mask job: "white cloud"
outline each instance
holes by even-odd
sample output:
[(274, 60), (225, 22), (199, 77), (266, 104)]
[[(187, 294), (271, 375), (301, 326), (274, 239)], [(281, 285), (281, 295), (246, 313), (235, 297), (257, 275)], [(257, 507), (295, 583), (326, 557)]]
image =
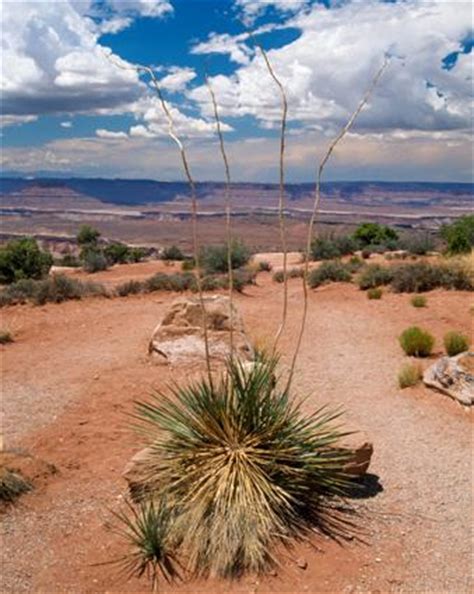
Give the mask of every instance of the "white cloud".
[(130, 15), (134, 17), (139, 16), (145, 17), (160, 18), (164, 17), (165, 15), (173, 13), (173, 7), (168, 0), (106, 0), (106, 2), (116, 13), (121, 14)]
[(161, 89), (173, 92), (183, 91), (189, 83), (197, 77), (196, 72), (191, 68), (186, 67), (182, 68), (178, 67), (171, 67), (169, 70), (167, 75), (159, 80)]
[(96, 136), (100, 138), (113, 140), (117, 140), (128, 139), (128, 135), (125, 132), (121, 131), (112, 131), (104, 129), (97, 129), (96, 132)]
[(73, 127), (73, 123), (70, 121), (64, 121), (60, 123), (60, 126), (63, 128), (69, 129)]
[[(292, 17), (286, 24), (301, 29), (300, 37), (282, 48), (270, 50), (268, 54), (275, 70), (287, 89), (289, 102), (289, 119), (311, 128), (323, 128), (332, 133), (348, 118), (383, 59), (384, 53), (389, 50), (403, 57), (403, 61), (394, 60), (368, 106), (357, 123), (358, 129), (379, 130), (406, 129), (435, 130), (464, 129), (470, 126), (472, 81), (471, 55), (461, 54), (453, 70), (442, 69), (442, 60), (448, 54), (459, 49), (460, 42), (469, 33), (471, 18), (471, 2), (457, 2), (454, 10), (452, 2), (409, 0), (397, 3), (385, 3), (374, 0), (362, 2), (346, 2), (329, 11), (319, 4)], [(248, 60), (231, 76), (218, 75), (212, 80), (223, 114), (229, 116), (254, 115), (263, 127), (277, 126), (280, 115), (279, 97), (260, 55), (256, 54), (252, 61)], [(223, 38), (215, 35), (207, 42), (214, 45), (213, 51), (226, 52), (234, 43), (245, 53), (241, 36)], [(189, 92), (188, 97), (200, 103), (204, 115), (211, 114), (206, 87), (202, 86)]]
[(285, 13), (293, 13), (297, 12), (308, 5), (310, 0), (236, 0), (236, 4), (242, 11), (248, 22), (252, 22), (256, 18), (265, 12), (268, 8), (272, 7), (278, 11)]
[(4, 127), (16, 125), (20, 125), (26, 123), (30, 123), (39, 119), (35, 116), (21, 116), (5, 115), (1, 114), (0, 117), (0, 127)]

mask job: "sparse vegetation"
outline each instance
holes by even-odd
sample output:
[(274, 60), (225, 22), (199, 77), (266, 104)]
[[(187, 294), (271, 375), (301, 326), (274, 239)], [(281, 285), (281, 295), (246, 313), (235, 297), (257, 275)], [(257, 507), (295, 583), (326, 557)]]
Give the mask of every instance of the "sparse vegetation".
[(117, 286), (115, 289), (116, 294), (121, 297), (124, 297), (133, 294), (138, 294), (142, 292), (144, 285), (139, 281), (134, 280), (130, 280)]
[[(218, 246), (208, 246), (202, 249), (200, 259), (201, 265), (207, 274), (228, 273), (228, 245), (220, 245)], [(231, 244), (231, 261), (233, 269), (241, 268), (250, 261), (251, 254), (250, 250), (242, 241), (234, 240)]]
[(474, 284), (471, 272), (461, 262), (453, 261), (449, 261), (439, 264), (432, 264), (425, 262), (406, 263), (397, 265), (392, 268), (391, 288), (396, 292), (418, 293), (430, 291), (436, 288), (454, 289), (461, 290), (474, 290)]
[(433, 336), (428, 332), (416, 326), (412, 326), (404, 331), (401, 335), (399, 340), (402, 348), (408, 356), (421, 357), (428, 357), (431, 353), (435, 342)]
[(41, 249), (35, 239), (31, 237), (23, 237), (23, 238), (11, 240), (4, 246), (0, 248), (0, 283), (5, 284), (9, 284), (26, 279), (40, 279), (45, 277), (48, 273), (53, 263), (53, 259), (50, 253)]
[(82, 225), (79, 229), (78, 233), (76, 237), (77, 244), (81, 247), (97, 245), (101, 234), (98, 230), (89, 225)]
[(184, 272), (193, 270), (195, 267), (195, 262), (193, 258), (187, 258), (182, 261), (181, 268)]
[[(278, 543), (288, 544), (288, 539), (303, 536), (314, 528), (330, 534), (343, 529), (343, 522), (337, 522), (343, 511), (330, 505), (330, 496), (344, 494), (348, 484), (343, 469), (347, 456), (334, 446), (342, 434), (331, 425), (338, 415), (324, 409), (304, 418), (297, 402), (275, 382), (276, 360), (263, 357), (248, 371), (235, 361), (229, 362), (226, 372), (211, 386), (205, 378), (188, 387), (177, 386), (171, 396), (160, 394), (153, 401), (139, 404), (136, 416), (153, 446), (142, 494), (145, 502), (153, 500), (170, 512), (166, 533), (161, 535), (161, 541), (172, 543), (185, 554), (189, 571), (196, 575), (214, 574), (226, 577), (236, 576), (246, 572), (262, 572), (275, 564), (274, 550)], [(135, 547), (138, 559), (145, 562), (151, 547)], [(132, 530), (140, 535), (143, 530)], [(136, 514), (132, 521), (136, 526)]]
[(31, 490), (32, 486), (25, 478), (18, 473), (13, 471), (8, 468), (2, 466), (0, 469), (0, 501), (3, 503), (12, 503), (21, 495)]
[(388, 285), (392, 280), (393, 276), (391, 268), (377, 264), (370, 264), (363, 268), (358, 279), (359, 288), (363, 290), (380, 287), (381, 286)]
[(427, 300), (425, 296), (419, 295), (414, 295), (410, 300), (411, 305), (416, 308), (422, 308), (426, 307), (427, 303)]
[(273, 268), (271, 263), (265, 260), (261, 260), (263, 261), (259, 261), (258, 266), (258, 271), (261, 272), (271, 272)]
[(311, 245), (311, 256), (313, 260), (330, 260), (338, 258), (342, 256), (351, 254), (358, 249), (357, 243), (351, 237), (344, 235), (339, 236), (319, 237), (314, 239)]
[(110, 266), (102, 250), (91, 247), (86, 247), (81, 252), (81, 261), (82, 261), (84, 270), (89, 273), (94, 273), (105, 270)]
[[(304, 275), (304, 269), (300, 267), (294, 267), (287, 270), (287, 278), (302, 278)], [(272, 277), (273, 281), (280, 283), (284, 282), (284, 270), (277, 270)]]
[(445, 334), (443, 341), (446, 353), (451, 357), (457, 355), (461, 353), (469, 350), (470, 341), (469, 341), (468, 337), (462, 334), (455, 331), (451, 331)]
[(5, 345), (14, 342), (13, 334), (9, 331), (1, 328), (0, 333), (0, 343), (1, 345)]
[(441, 230), (441, 235), (446, 242), (448, 251), (451, 254), (459, 254), (468, 253), (471, 251), (474, 244), (474, 215), (466, 215), (449, 225), (445, 225)]
[(317, 268), (311, 271), (308, 278), (308, 283), (311, 288), (316, 288), (323, 284), (330, 282), (350, 282), (352, 277), (350, 272), (346, 265), (344, 265), (341, 261), (335, 260), (333, 261), (328, 261), (324, 262)]
[(173, 245), (163, 249), (161, 252), (161, 259), (168, 261), (181, 261), (185, 260), (185, 256), (181, 249), (177, 245)]
[(411, 232), (402, 239), (400, 243), (401, 248), (410, 254), (419, 255), (425, 255), (429, 252), (433, 251), (435, 247), (435, 243), (432, 235), (427, 232)]
[(420, 382), (423, 376), (421, 367), (419, 364), (415, 364), (407, 363), (401, 369), (398, 375), (398, 384), (401, 389), (414, 386)]
[(370, 288), (367, 292), (367, 296), (369, 300), (379, 300), (382, 298), (383, 292), (381, 288), (376, 287), (374, 288)]

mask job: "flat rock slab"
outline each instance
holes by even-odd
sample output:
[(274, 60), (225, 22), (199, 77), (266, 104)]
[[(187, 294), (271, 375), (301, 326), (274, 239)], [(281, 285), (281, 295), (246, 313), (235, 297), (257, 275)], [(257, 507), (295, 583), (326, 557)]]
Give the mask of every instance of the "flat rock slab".
[(435, 389), (449, 396), (464, 405), (472, 406), (474, 402), (474, 353), (470, 352), (465, 352), (453, 357), (443, 357), (428, 368), (423, 375), (423, 381), (427, 386)]
[(205, 296), (203, 300), (205, 315), (199, 297), (181, 297), (175, 300), (166, 314), (153, 333), (149, 346), (149, 352), (160, 362), (166, 364), (183, 362), (197, 359), (203, 360), (205, 356), (204, 328), (206, 323), (209, 342), (209, 349), (211, 358), (218, 361), (225, 361), (230, 352), (230, 334), (232, 330), (234, 351), (241, 360), (250, 361), (254, 359), (254, 351), (245, 332), (242, 317), (234, 305), (230, 306), (229, 297), (218, 295), (216, 296)]

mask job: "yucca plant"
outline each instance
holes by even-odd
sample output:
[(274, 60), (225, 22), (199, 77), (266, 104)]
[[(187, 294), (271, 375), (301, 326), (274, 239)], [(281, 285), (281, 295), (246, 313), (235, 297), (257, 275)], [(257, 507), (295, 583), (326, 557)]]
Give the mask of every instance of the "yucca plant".
[(331, 496), (344, 495), (350, 484), (344, 469), (348, 454), (337, 446), (337, 442), (344, 434), (334, 424), (340, 413), (321, 409), (308, 416), (302, 414), (301, 404), (293, 401), (287, 388), (281, 389), (275, 377), (277, 360), (264, 356), (249, 369), (236, 361), (229, 362), (225, 373), (212, 385), (205, 379), (186, 387), (176, 386), (170, 395), (156, 394), (151, 402), (137, 404), (138, 427), (148, 438), (150, 449), (148, 462), (143, 470), (143, 499), (166, 500), (174, 515), (169, 525), (169, 536), (186, 558), (189, 570), (194, 574), (230, 577), (246, 572), (264, 572), (276, 563), (275, 548), (278, 543), (289, 545), (292, 539), (302, 537), (314, 528), (333, 536), (343, 536), (350, 524), (344, 511), (331, 503)]
[(122, 538), (129, 549), (129, 553), (111, 562), (119, 564), (126, 577), (141, 577), (145, 575), (151, 583), (152, 590), (156, 591), (160, 577), (170, 582), (180, 577), (179, 564), (174, 553), (175, 544), (171, 541), (170, 526), (172, 519), (172, 511), (163, 499), (157, 502), (151, 501), (143, 501), (136, 509), (131, 503), (127, 502), (126, 509), (112, 513), (112, 520), (107, 525), (109, 529), (117, 534)]

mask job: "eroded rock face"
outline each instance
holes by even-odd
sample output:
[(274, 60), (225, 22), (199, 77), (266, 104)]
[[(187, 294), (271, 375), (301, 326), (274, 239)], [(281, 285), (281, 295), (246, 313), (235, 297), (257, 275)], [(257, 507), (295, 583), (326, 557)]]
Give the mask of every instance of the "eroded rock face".
[(443, 357), (428, 368), (423, 375), (423, 380), (426, 385), (448, 395), (462, 404), (468, 406), (472, 406), (474, 402), (474, 353), (470, 352), (466, 352), (452, 357)]
[[(200, 299), (196, 297), (181, 297), (174, 301), (170, 309), (155, 330), (149, 345), (149, 352), (155, 356), (160, 363), (177, 363), (192, 359), (204, 359), (205, 351), (203, 314)], [(230, 304), (228, 296), (204, 296), (210, 354), (213, 360), (224, 361), (229, 354), (229, 341), (231, 326)], [(251, 361), (255, 354), (245, 333), (242, 318), (237, 309), (233, 305), (232, 316), (233, 342), (236, 355), (243, 360)]]

